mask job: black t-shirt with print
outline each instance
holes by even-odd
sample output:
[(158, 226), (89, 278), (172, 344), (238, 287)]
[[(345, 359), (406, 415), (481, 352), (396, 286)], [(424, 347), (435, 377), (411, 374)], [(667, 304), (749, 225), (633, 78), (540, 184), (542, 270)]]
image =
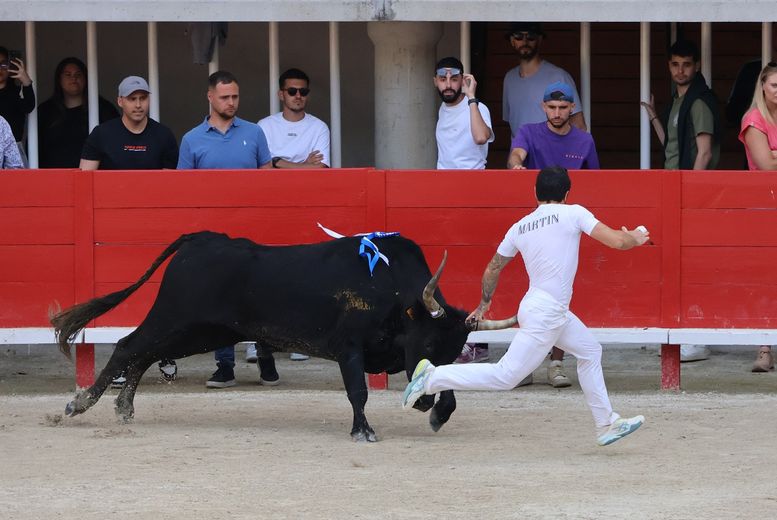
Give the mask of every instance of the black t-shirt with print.
[(129, 131), (124, 125), (121, 118), (116, 118), (97, 126), (90, 134), (86, 141), (81, 155), (81, 159), (100, 161), (99, 170), (106, 170), (124, 169), (129, 170), (162, 169), (175, 169), (178, 161), (178, 145), (170, 129), (163, 125), (149, 118), (146, 128), (139, 134), (135, 134)]

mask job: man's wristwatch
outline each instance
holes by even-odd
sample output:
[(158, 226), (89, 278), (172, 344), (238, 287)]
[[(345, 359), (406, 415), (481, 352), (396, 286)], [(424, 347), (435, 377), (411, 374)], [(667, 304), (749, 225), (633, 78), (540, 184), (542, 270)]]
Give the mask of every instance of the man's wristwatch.
[(468, 105), (475, 104), (479, 104), (479, 100), (475, 97), (468, 99)]
[(271, 163), (272, 161), (272, 167), (274, 168), (278, 168), (278, 167), (277, 163), (283, 158), (279, 157), (273, 157)]

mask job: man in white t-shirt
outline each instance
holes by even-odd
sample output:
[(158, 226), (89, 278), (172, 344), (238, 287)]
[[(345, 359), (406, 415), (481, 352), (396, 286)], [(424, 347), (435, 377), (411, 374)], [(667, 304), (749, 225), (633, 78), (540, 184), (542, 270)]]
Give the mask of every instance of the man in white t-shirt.
[(435, 67), (434, 84), (443, 102), (440, 106), (436, 128), (436, 138), (438, 152), (437, 169), (485, 169), (489, 143), (494, 140), (489, 109), (475, 97), (477, 82), (472, 74), (464, 74), (461, 62), (456, 57), (447, 57), (440, 60)]
[(300, 69), (293, 68), (286, 71), (280, 76), (278, 96), (282, 106), (282, 111), (262, 119), (258, 123), (266, 136), (272, 157), (272, 167), (277, 168), (301, 168), (305, 169), (330, 167), (330, 132), (326, 124), (316, 117), (306, 113), (306, 105), (310, 92), (308, 76)]
[(470, 322), (480, 321), (488, 310), (502, 269), (520, 252), (529, 278), (529, 288), (518, 309), (519, 330), (500, 363), (435, 366), (425, 359), (419, 362), (403, 395), (403, 407), (410, 408), (420, 396), (447, 390), (510, 390), (539, 366), (554, 344), (559, 346), (576, 357), (579, 380), (597, 429), (597, 443), (604, 447), (635, 431), (645, 419), (641, 415), (625, 420), (612, 410), (602, 372), (601, 359), (602, 348), (588, 328), (569, 310), (574, 280), (578, 264), (580, 236), (584, 233), (607, 246), (624, 251), (648, 242), (649, 235), (644, 228), (614, 230), (599, 221), (583, 206), (566, 204), (571, 184), (567, 170), (561, 167), (549, 167), (539, 171), (534, 189), (539, 207), (511, 227), (485, 270), (482, 281), (482, 298), (480, 304), (466, 319)]

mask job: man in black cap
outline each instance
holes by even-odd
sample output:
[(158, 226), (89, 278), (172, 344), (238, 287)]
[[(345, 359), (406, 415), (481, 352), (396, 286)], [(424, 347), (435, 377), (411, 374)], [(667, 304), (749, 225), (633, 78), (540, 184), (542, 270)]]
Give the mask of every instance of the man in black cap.
[(505, 74), (503, 89), (503, 119), (510, 124), (512, 138), (516, 135), (519, 128), (525, 124), (544, 122), (546, 117), (542, 107), (544, 89), (553, 82), (561, 82), (573, 86), (575, 109), (570, 120), (571, 124), (582, 130), (587, 130), (581, 109), (582, 105), (573, 79), (566, 71), (542, 59), (539, 52), (544, 35), (540, 22), (517, 22), (512, 24), (506, 36), (519, 58), (519, 64)]

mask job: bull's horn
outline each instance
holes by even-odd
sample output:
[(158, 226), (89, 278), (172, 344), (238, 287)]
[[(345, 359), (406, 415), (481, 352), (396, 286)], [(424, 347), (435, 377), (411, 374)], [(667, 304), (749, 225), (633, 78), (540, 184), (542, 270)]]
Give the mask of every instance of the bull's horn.
[(474, 331), (483, 330), (498, 330), (512, 327), (518, 323), (517, 316), (514, 316), (510, 318), (501, 320), (486, 320), (476, 321), (468, 324), (469, 328)]
[(437, 271), (427, 284), (422, 293), (423, 301), (426, 308), (434, 319), (445, 315), (445, 311), (434, 298), (434, 293), (437, 287), (442, 272), (447, 260), (447, 250), (445, 250), (441, 263)]

